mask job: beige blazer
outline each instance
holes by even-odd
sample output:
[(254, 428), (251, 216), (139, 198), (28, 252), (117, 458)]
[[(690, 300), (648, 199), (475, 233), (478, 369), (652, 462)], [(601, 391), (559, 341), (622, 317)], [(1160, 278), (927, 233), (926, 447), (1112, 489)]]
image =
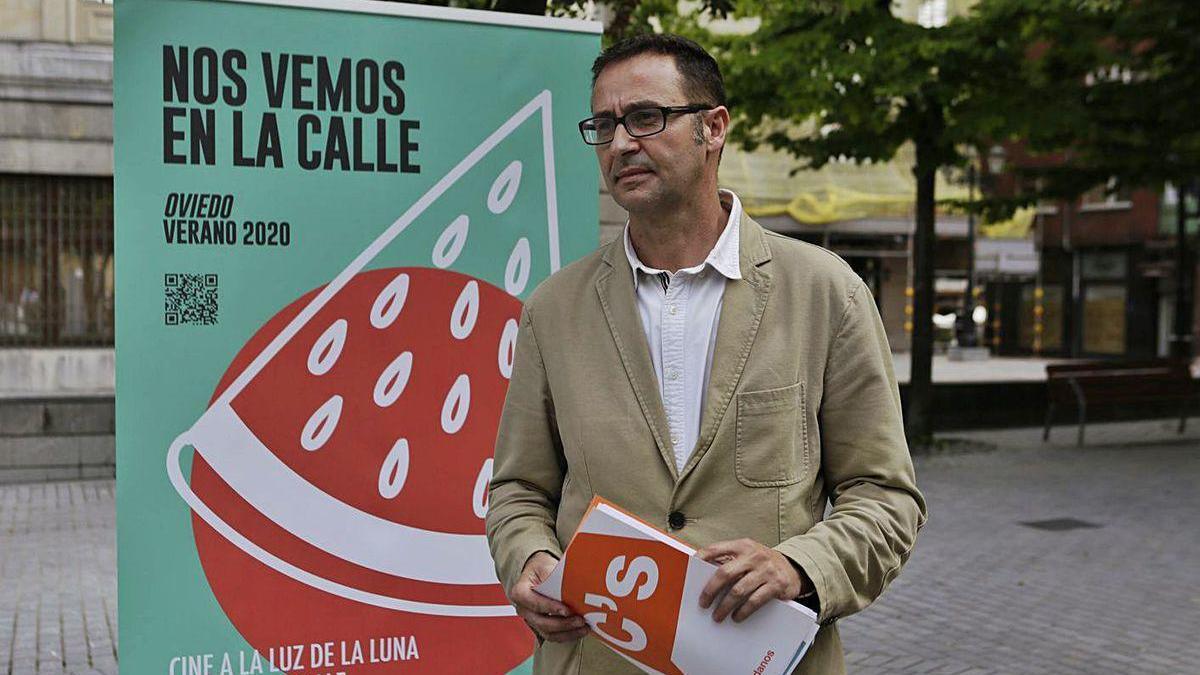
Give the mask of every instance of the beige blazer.
[[(530, 556), (541, 549), (561, 555), (593, 495), (602, 496), (666, 530), (671, 512), (683, 514), (683, 526), (669, 531), (695, 546), (746, 536), (775, 548), (803, 568), (818, 592), (822, 629), (795, 673), (844, 673), (841, 644), (834, 621), (867, 607), (899, 572), (926, 517), (903, 432), (901, 406), (886, 336), (870, 292), (849, 265), (827, 250), (766, 231), (747, 216), (742, 218), (740, 237), (741, 280), (727, 282), (697, 447), (683, 470), (677, 472), (668, 440), (668, 427), (642, 326), (636, 311), (633, 279), (619, 238), (547, 279), (531, 294), (522, 314), (513, 370), (498, 434), (486, 526), (497, 574), (508, 590)], [(535, 673), (636, 673), (632, 666), (591, 636), (575, 644), (544, 643), (535, 651)]]

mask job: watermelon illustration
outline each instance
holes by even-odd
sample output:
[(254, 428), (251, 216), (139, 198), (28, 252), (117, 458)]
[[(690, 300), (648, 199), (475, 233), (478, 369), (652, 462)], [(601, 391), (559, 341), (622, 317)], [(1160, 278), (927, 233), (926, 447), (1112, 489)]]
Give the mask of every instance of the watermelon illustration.
[[(494, 283), (454, 270), (471, 245), (473, 229), (486, 226), (464, 213), (444, 223), (424, 266), (370, 266), (408, 226), (433, 227), (423, 213), (525, 121), (542, 119), (549, 270), (559, 266), (549, 91), (536, 96), (446, 174), (329, 283), (306, 292), (271, 316), (239, 351), (217, 385), (207, 410), (169, 448), (167, 466), (170, 481), (191, 508), (196, 549), (211, 588), (227, 617), (261, 657), (279, 670), (353, 673), (436, 672), (507, 673), (532, 654), (533, 637), (508, 602), (496, 577), (483, 529), (495, 434), (511, 369), (522, 295), (529, 287), (537, 249), (527, 230), (513, 232), (495, 263)], [(481, 213), (500, 222), (522, 188), (523, 162), (512, 160), (493, 176)], [(190, 477), (185, 477), (179, 461), (185, 447), (194, 448)]]

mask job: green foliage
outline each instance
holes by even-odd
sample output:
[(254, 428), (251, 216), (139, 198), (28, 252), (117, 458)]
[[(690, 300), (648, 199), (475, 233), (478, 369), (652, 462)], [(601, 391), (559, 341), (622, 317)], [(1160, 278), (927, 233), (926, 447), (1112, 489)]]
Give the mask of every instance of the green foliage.
[[(634, 35), (655, 32), (662, 32), (693, 36), (699, 32), (699, 21), (701, 17), (713, 17), (724, 18), (732, 12), (735, 0), (701, 0), (688, 11), (681, 14), (679, 0), (601, 0), (598, 4), (607, 18), (602, 46), (607, 47), (620, 40)], [(578, 0), (549, 0), (549, 13), (558, 16), (581, 16), (587, 4)]]
[(1091, 2), (1047, 0), (1024, 38), (1035, 47), (1025, 66), (1031, 96), (1053, 102), (1053, 124), (1035, 127), (1027, 134), (1032, 148), (1046, 152), (1062, 151), (1068, 161), (1064, 166), (1037, 172), (1050, 192), (1070, 195), (1106, 181), (1111, 175), (1127, 186), (1154, 186), (1168, 180), (1181, 183), (1200, 174), (1200, 117), (1195, 110), (1200, 94), (1200, 3), (1193, 0), (1095, 0)]
[(720, 56), (736, 120), (732, 139), (750, 150), (762, 144), (793, 154), (801, 166), (817, 168), (832, 160), (888, 161), (905, 141), (918, 144), (918, 173), (968, 162), (969, 150), (1016, 138), (1041, 157), (1024, 169), (1026, 192), (1011, 198), (981, 200), (975, 208), (999, 218), (1039, 198), (1070, 198), (1116, 175), (1121, 186), (1158, 185), (1167, 180), (1182, 183), (1200, 174), (1200, 115), (1194, 110), (1200, 97), (1200, 3), (1195, 0), (980, 0), (971, 11), (938, 28), (925, 28), (894, 17), (890, 0), (741, 0), (734, 15), (760, 17), (760, 29), (747, 36), (701, 36)]
[(676, 3), (671, 0), (609, 0), (604, 3), (611, 17), (606, 26), (603, 42), (604, 48), (622, 39), (633, 35), (654, 32), (651, 19), (661, 16), (673, 17), (677, 15)]
[[(697, 16), (725, 17), (733, 10), (734, 0), (699, 0), (698, 13), (679, 14), (679, 3), (674, 0), (601, 0), (595, 4), (602, 7), (608, 18), (603, 40), (605, 47), (623, 38), (642, 33), (655, 32), (656, 28), (665, 32), (688, 34), (694, 32)], [(585, 0), (390, 0), (425, 5), (459, 7), (473, 9), (488, 9), (496, 11), (570, 18), (584, 18), (594, 7)]]
[[(915, 145), (916, 227), (913, 250), (914, 317), (931, 317), (933, 309), (935, 172), (942, 167), (966, 163), (968, 148), (986, 146), (1025, 132), (1035, 106), (1023, 93), (1025, 50), (1019, 37), (1027, 31), (1032, 14), (1017, 0), (981, 0), (971, 12), (940, 27), (927, 28), (894, 17), (891, 0), (741, 0), (735, 14), (760, 19), (759, 28), (747, 36), (707, 36), (706, 40), (722, 65), (734, 117), (733, 140), (750, 149), (765, 144), (795, 156), (802, 166), (817, 168), (838, 159), (878, 163), (891, 160), (905, 142)], [(931, 433), (932, 390), (931, 377), (932, 325), (927, 318), (916, 321), (913, 333), (913, 360), (905, 431), (911, 440)]]
[(732, 107), (739, 122), (734, 128), (734, 140), (751, 150), (761, 144), (789, 152), (813, 169), (837, 158), (859, 161), (889, 161), (904, 142), (913, 141), (919, 144), (919, 171), (965, 162), (964, 148), (1012, 136), (1022, 130), (1022, 117), (1032, 106), (1020, 95), (1023, 49), (1014, 35), (1023, 30), (1028, 19), (1017, 3), (982, 3), (970, 15), (955, 18), (943, 27), (927, 28), (893, 17), (889, 0), (746, 0), (737, 6), (737, 15), (760, 17), (760, 28), (748, 36), (709, 36), (707, 41), (719, 55), (729, 88)]

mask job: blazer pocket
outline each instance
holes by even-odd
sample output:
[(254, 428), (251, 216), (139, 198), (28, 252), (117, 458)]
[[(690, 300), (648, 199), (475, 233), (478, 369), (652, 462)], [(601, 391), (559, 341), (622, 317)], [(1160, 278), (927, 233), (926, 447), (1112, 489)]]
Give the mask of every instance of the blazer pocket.
[(768, 390), (737, 393), (735, 471), (739, 481), (749, 487), (776, 487), (790, 485), (799, 481), (807, 474), (809, 460), (805, 390), (803, 381), (790, 386)]

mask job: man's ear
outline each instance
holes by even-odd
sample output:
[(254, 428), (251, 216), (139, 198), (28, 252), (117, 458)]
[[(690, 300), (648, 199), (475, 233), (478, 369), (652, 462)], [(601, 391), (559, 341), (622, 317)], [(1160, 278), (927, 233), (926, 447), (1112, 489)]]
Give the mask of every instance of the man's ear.
[(710, 152), (720, 152), (724, 147), (730, 124), (730, 115), (728, 109), (724, 106), (719, 106), (703, 114), (705, 127), (706, 143)]

